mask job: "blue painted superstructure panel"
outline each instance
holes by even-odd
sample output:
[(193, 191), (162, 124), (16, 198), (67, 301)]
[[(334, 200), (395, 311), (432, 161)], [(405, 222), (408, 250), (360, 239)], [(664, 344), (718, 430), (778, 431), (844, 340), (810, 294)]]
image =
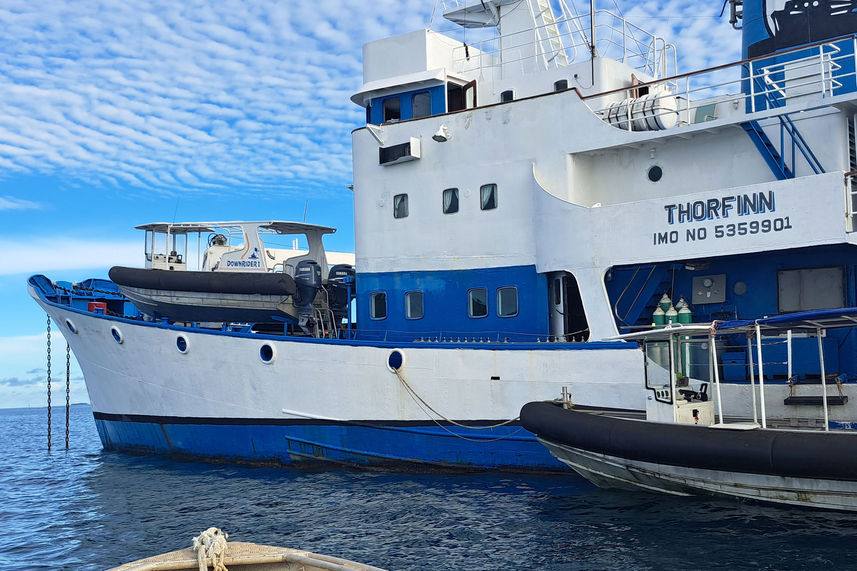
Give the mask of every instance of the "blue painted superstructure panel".
[(404, 120), (413, 119), (413, 96), (419, 93), (429, 93), (431, 98), (430, 109), (430, 115), (438, 115), (446, 112), (446, 99), (445, 86), (442, 85), (429, 88), (425, 88), (388, 95), (371, 99), (368, 114), (369, 123), (378, 125), (384, 122), (384, 113), (383, 106), (384, 100), (395, 98), (399, 98), (401, 105), (401, 115), (400, 120)]
[[(778, 275), (779, 271), (843, 267), (843, 307), (857, 306), (857, 248), (852, 245), (837, 245), (780, 251), (776, 256), (764, 253), (706, 259), (706, 269), (688, 269), (694, 266), (681, 262), (644, 265), (639, 273), (636, 266), (613, 268), (605, 284), (613, 307), (617, 307), (620, 315), (628, 315), (627, 321), (618, 323), (619, 327), (650, 324), (657, 301), (663, 293), (671, 290), (674, 302), (683, 297), (691, 303), (694, 322), (735, 319), (750, 319), (781, 314), (778, 291)], [(852, 329), (829, 330), (828, 336), (839, 341), (824, 343), (826, 371), (840, 373), (851, 379), (857, 379), (857, 336)], [(819, 370), (817, 341), (813, 338), (794, 338), (793, 343), (793, 358), (797, 368), (794, 372), (798, 377), (817, 375)], [(716, 303), (693, 303), (693, 281), (695, 277), (725, 275), (725, 301)], [(771, 362), (765, 365), (766, 375), (786, 376), (786, 343), (772, 344), (765, 347), (766, 360)], [(746, 339), (741, 335), (728, 336), (728, 346), (718, 347), (718, 351), (741, 355), (739, 363), (730, 366), (740, 368), (746, 361)], [(643, 288), (643, 276), (648, 278), (646, 291), (655, 291), (649, 298), (640, 297), (634, 307), (629, 307), (637, 291)], [(620, 299), (627, 286), (628, 292)], [(745, 379), (743, 370), (739, 375)]]
[(743, 5), (742, 32), (743, 59), (751, 58), (857, 32), (857, 16), (853, 2), (849, 0), (815, 0), (808, 2), (790, 0), (786, 2), (776, 2), (772, 0), (744, 0)]
[[(405, 338), (413, 339), (414, 335), (447, 337), (459, 335), (488, 336), (493, 340), (534, 340), (548, 334), (548, 289), (546, 276), (537, 272), (534, 266), (445, 271), (421, 271), (360, 274), (357, 279), (358, 319), (362, 332), (373, 331), (405, 334)], [(518, 287), (518, 314), (513, 317), (498, 317), (497, 289), (511, 286)], [(486, 288), (488, 293), (488, 315), (479, 319), (468, 315), (468, 291), (474, 288)], [(423, 291), (424, 317), (420, 319), (406, 319), (405, 314), (405, 294), (411, 291)], [(378, 320), (369, 318), (369, 296), (376, 292), (386, 292), (387, 318)]]
[(391, 466), (427, 469), (446, 468), (564, 470), (563, 466), (540, 445), (533, 435), (519, 426), (506, 426), (484, 430), (471, 430), (433, 424), (397, 426), (380, 423), (357, 422), (340, 424), (327, 423), (295, 424), (238, 419), (232, 422), (228, 419), (195, 419), (191, 420), (178, 418), (139, 419), (94, 413), (97, 429), (105, 449), (165, 454), (200, 459), (238, 461), (259, 464), (290, 464), (309, 461), (320, 461), (362, 466)]

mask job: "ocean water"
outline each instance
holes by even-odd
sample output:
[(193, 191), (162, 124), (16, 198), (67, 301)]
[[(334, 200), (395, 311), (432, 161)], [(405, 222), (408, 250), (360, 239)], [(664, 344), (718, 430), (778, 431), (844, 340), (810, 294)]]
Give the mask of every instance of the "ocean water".
[(573, 475), (465, 474), (415, 474), (346, 470), (313, 471), (278, 468), (252, 468), (188, 462), (102, 451), (88, 406), (78, 405), (71, 408), (70, 450), (64, 450), (64, 408), (54, 408), (53, 451), (46, 451), (46, 409), (0, 410), (0, 569), (102, 569), (138, 558), (189, 546), (192, 537), (211, 525), (223, 528), (233, 540), (279, 545), (343, 557), (394, 570), (605, 569), (857, 569), (857, 515), (766, 506), (729, 499), (679, 498), (639, 492), (599, 490)]

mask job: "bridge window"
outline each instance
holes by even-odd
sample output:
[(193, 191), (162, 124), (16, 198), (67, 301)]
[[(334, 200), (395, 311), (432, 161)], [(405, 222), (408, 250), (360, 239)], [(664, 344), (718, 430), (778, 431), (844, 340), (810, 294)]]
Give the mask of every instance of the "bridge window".
[(408, 217), (409, 213), (408, 206), (408, 194), (398, 194), (393, 197), (393, 215), (396, 219)]
[(502, 287), (497, 290), (497, 314), (501, 317), (515, 317), (518, 313), (518, 293), (516, 287)]
[(383, 102), (384, 122), (397, 121), (401, 119), (401, 101), (399, 97), (392, 97), (384, 100)]
[(514, 91), (512, 90), (506, 90), (500, 93), (500, 101), (503, 102), (508, 102), (513, 101), (514, 97)]
[(421, 319), (424, 313), (423, 306), (423, 293), (420, 291), (413, 291), (405, 293), (406, 319)]
[(480, 195), (481, 201), (480, 206), (482, 210), (488, 210), (497, 208), (497, 184), (487, 184), (480, 187)]
[(387, 315), (386, 306), (386, 292), (375, 292), (370, 295), (370, 319), (385, 319)]
[(412, 106), (413, 118), (428, 117), (431, 113), (431, 96), (429, 92), (421, 92), (413, 95)]
[(487, 302), (487, 288), (475, 288), (468, 291), (468, 312), (470, 317), (477, 318), (486, 317), (488, 313)]
[(562, 79), (555, 82), (554, 83), (554, 91), (563, 91), (568, 89), (568, 80), (566, 79)]
[(443, 210), (444, 214), (449, 214), (458, 212), (459, 208), (459, 188), (450, 188), (443, 191)]

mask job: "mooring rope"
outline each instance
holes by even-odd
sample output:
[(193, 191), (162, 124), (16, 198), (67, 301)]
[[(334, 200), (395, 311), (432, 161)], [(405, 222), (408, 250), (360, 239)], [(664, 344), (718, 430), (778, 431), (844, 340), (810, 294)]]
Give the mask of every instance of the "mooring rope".
[(208, 567), (207, 561), (211, 562), (213, 571), (228, 571), (224, 563), (227, 550), (227, 542), (228, 534), (215, 527), (210, 527), (204, 531), (198, 536), (193, 538), (193, 549), (197, 551), (197, 556), (199, 571), (207, 571)]
[[(519, 416), (514, 418), (500, 423), (488, 426), (473, 426), (462, 424), (451, 419), (442, 414), (426, 402), (410, 385), (403, 377), (400, 370), (396, 369), (394, 372), (411, 397), (425, 413), (427, 409), (445, 421), (461, 428), (473, 430), (488, 430), (508, 425), (519, 420)], [(492, 439), (473, 439), (456, 433), (450, 430), (429, 414), (425, 414), (438, 426), (450, 434), (462, 439), (474, 442), (493, 442), (506, 439), (523, 430), (520, 428), (511, 434)]]

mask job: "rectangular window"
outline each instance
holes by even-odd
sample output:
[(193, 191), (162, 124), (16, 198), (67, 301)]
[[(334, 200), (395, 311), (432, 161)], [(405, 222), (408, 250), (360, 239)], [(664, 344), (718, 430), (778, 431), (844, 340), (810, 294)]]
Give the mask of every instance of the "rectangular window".
[(431, 96), (429, 92), (422, 92), (414, 94), (412, 104), (413, 119), (414, 118), (428, 117), (431, 113)]
[(468, 311), (470, 317), (479, 318), (487, 316), (488, 312), (487, 303), (487, 288), (475, 288), (468, 291)]
[(412, 291), (405, 294), (406, 316), (407, 319), (421, 319), (423, 316), (423, 293), (420, 291)]
[(384, 100), (383, 102), (384, 122), (397, 121), (401, 119), (401, 101), (399, 97), (393, 97)]
[(497, 184), (487, 184), (481, 186), (480, 190), (481, 202), (481, 210), (488, 210), (497, 208)]
[(778, 289), (779, 309), (781, 313), (822, 309), (840, 308), (845, 306), (844, 273), (843, 267), (810, 268), (793, 270), (783, 270), (778, 272)]
[(443, 210), (444, 214), (456, 213), (459, 209), (459, 192), (458, 188), (450, 188), (443, 191)]
[(370, 319), (385, 319), (387, 315), (386, 308), (386, 292), (378, 292), (370, 294)]
[(497, 290), (497, 312), (499, 317), (515, 317), (518, 313), (518, 293), (516, 287), (502, 287)]
[(394, 218), (403, 218), (408, 217), (409, 213), (408, 206), (408, 194), (398, 194), (393, 197), (393, 214)]

